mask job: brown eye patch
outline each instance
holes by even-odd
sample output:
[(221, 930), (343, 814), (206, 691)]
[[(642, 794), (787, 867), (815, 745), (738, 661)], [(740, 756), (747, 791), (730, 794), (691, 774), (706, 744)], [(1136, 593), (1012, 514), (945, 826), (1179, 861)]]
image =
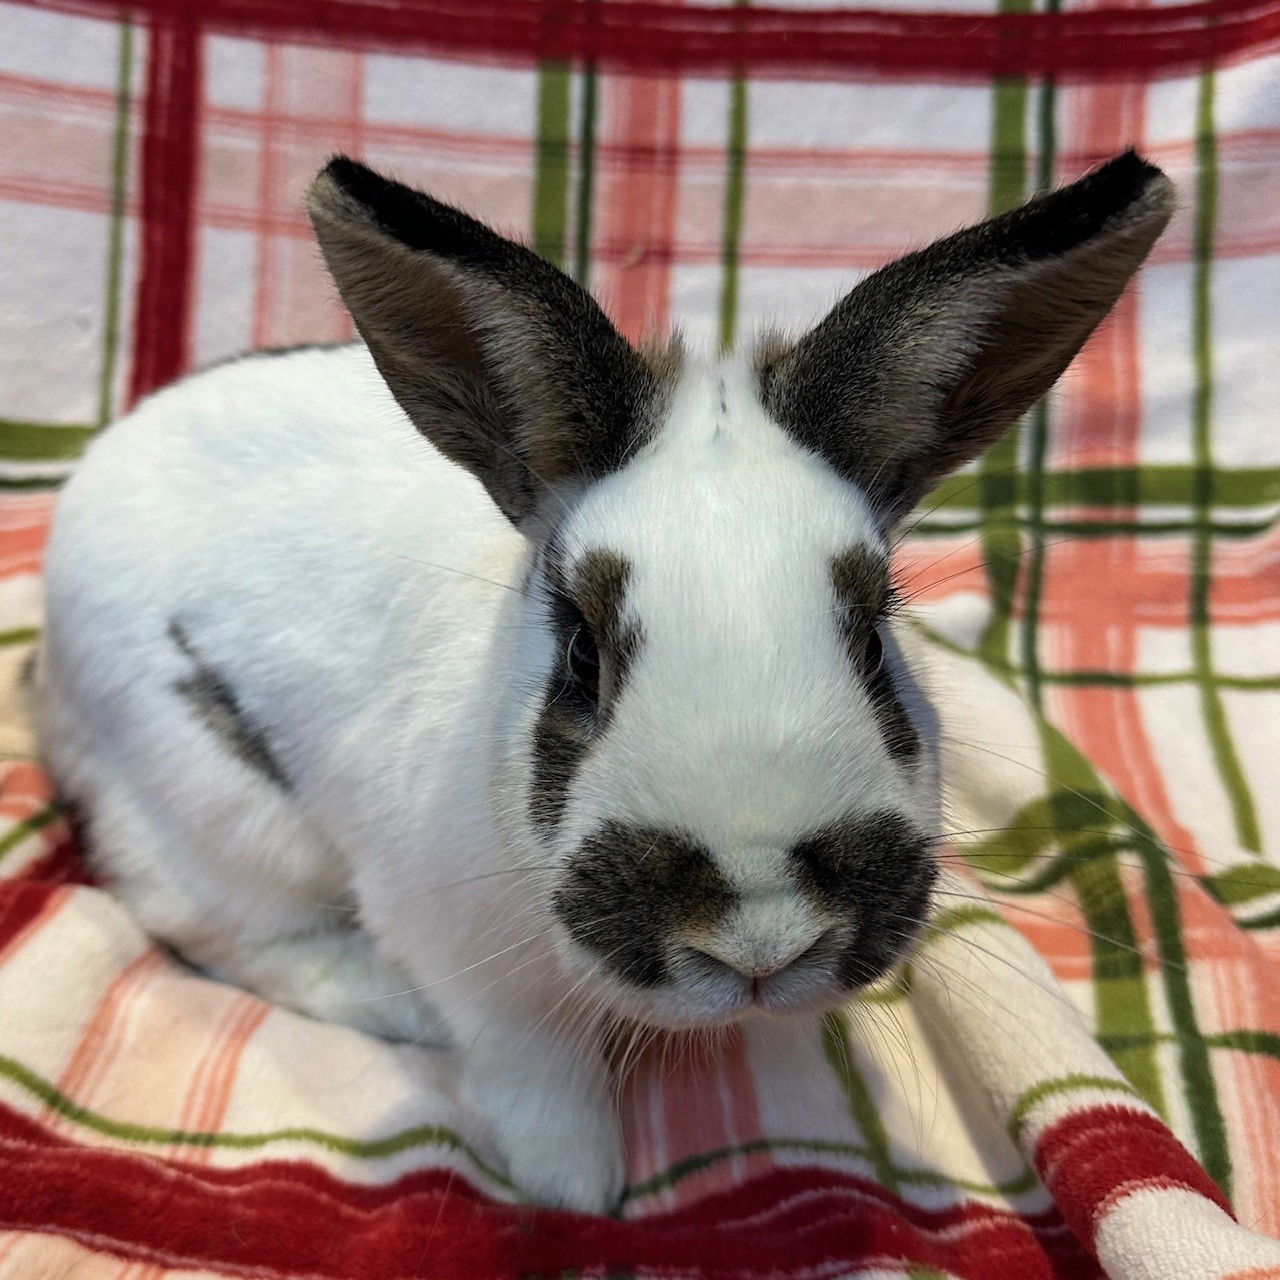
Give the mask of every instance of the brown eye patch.
[(625, 598), (632, 567), (624, 557), (604, 549), (586, 552), (573, 566), (566, 565), (563, 551), (555, 538), (551, 538), (543, 558), (550, 619), (557, 656), (545, 690), (543, 708), (534, 731), (534, 765), (530, 805), (535, 821), (549, 833), (558, 825), (573, 777), (595, 737), (606, 729), (625, 686), (643, 638), (639, 627), (625, 616)]
[(919, 754), (921, 744), (918, 734), (899, 696), (884, 658), (883, 643), (879, 630), (892, 599), (893, 593), (887, 561), (868, 548), (856, 547), (835, 556), (831, 565), (831, 578), (839, 610), (838, 615), (848, 657), (868, 693), (889, 754), (896, 760), (911, 761)]
[(638, 626), (626, 619), (624, 613), (626, 592), (632, 568), (624, 557), (609, 551), (590, 551), (581, 558), (573, 571), (572, 598), (596, 645), (600, 658), (599, 708), (606, 720), (626, 684), (641, 638)]

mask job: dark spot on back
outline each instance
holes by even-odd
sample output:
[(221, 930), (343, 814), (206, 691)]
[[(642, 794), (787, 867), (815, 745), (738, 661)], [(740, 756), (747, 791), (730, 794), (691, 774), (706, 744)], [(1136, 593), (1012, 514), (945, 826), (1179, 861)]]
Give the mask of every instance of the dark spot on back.
[(169, 623), (168, 633), (175, 646), (194, 664), (191, 673), (174, 684), (175, 690), (190, 706), (206, 727), (234, 757), (284, 791), (291, 790), (291, 782), (270, 748), (264, 731), (252, 721), (243, 708), (240, 700), (226, 678), (205, 661), (193, 644), (184, 626), (175, 619)]
[(832, 581), (840, 611), (840, 624), (849, 659), (864, 685), (878, 721), (889, 754), (895, 759), (903, 761), (914, 759), (920, 752), (919, 736), (900, 698), (889, 670), (877, 632), (891, 595), (888, 561), (867, 548), (859, 547), (845, 552), (832, 561)]
[(704, 847), (685, 835), (660, 830), (635, 828), (612, 822), (584, 841), (569, 862), (563, 883), (554, 896), (554, 908), (573, 939), (600, 957), (607, 968), (623, 980), (640, 988), (656, 986), (667, 977), (666, 945), (683, 930), (714, 927), (734, 906), (738, 899)]

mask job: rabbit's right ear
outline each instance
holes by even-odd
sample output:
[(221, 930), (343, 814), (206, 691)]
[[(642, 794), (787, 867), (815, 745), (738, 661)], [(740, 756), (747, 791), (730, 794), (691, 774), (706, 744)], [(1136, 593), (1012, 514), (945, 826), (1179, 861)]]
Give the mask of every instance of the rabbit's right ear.
[(509, 518), (518, 523), (536, 512), (549, 487), (594, 479), (620, 467), (652, 430), (663, 372), (645, 361), (616, 330), (588, 294), (545, 260), (450, 206), (340, 156), (313, 181), (307, 206), (329, 269), (385, 381), (412, 421), (446, 456), (474, 472)]
[(860, 283), (819, 325), (793, 345), (774, 344), (761, 352), (759, 363), (763, 402), (783, 428), (863, 489), (888, 525), (900, 520), (941, 478), (988, 447), (1051, 386), (1116, 301), (1168, 221), (1173, 207), (1173, 184), (1157, 169), (1130, 151), (1068, 186), (891, 263)]

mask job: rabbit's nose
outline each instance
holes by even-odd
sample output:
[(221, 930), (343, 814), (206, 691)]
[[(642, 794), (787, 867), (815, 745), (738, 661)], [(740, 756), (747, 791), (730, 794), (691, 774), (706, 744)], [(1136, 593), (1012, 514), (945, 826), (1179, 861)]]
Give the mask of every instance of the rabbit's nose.
[(825, 953), (834, 930), (823, 922), (808, 920), (799, 928), (794, 921), (786, 930), (766, 933), (757, 929), (729, 927), (711, 938), (700, 938), (688, 944), (688, 951), (694, 955), (733, 971), (754, 982), (760, 982), (804, 961), (808, 957)]

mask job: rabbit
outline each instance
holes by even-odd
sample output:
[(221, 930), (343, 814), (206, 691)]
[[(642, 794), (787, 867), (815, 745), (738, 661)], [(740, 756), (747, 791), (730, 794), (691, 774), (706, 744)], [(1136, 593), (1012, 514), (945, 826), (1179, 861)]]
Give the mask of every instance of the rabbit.
[(361, 338), (351, 343), (242, 356), (158, 391), (97, 437), (59, 499), (47, 554), (47, 620), (35, 673), (41, 749), (62, 796), (82, 817), (91, 865), (150, 933), (202, 970), (297, 1011), (398, 1041), (457, 1050), (461, 1095), (529, 1200), (587, 1212), (617, 1204), (626, 1169), (606, 1053), (610, 1027), (700, 1028), (826, 1010), (889, 971), (926, 925), (939, 861), (938, 719), (897, 633), (890, 554), (910, 512), (942, 477), (976, 457), (1054, 383), (1139, 267), (1172, 213), (1174, 188), (1161, 171), (1129, 151), (1068, 186), (901, 258), (866, 278), (804, 335), (769, 334), (726, 357), (700, 357), (675, 340), (641, 350), (624, 339), (589, 295), (553, 266), (460, 211), (339, 155), (313, 181), (307, 206), (324, 258)]

